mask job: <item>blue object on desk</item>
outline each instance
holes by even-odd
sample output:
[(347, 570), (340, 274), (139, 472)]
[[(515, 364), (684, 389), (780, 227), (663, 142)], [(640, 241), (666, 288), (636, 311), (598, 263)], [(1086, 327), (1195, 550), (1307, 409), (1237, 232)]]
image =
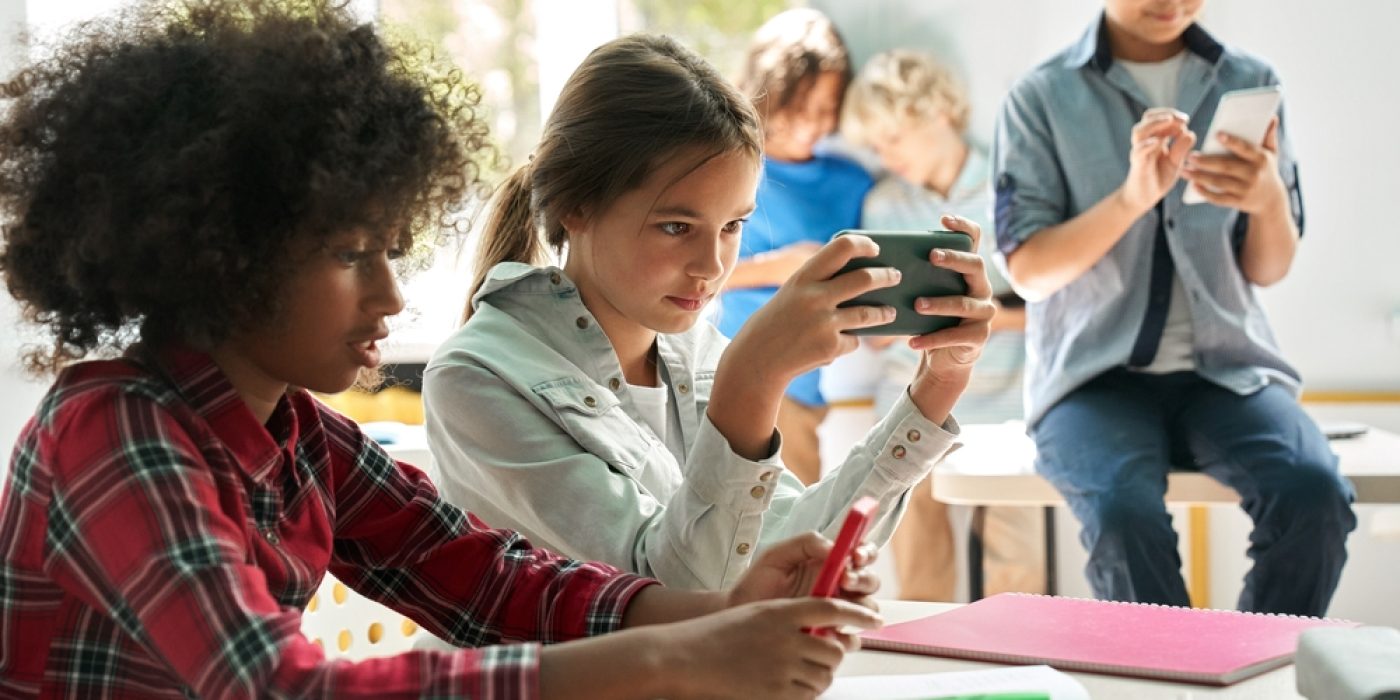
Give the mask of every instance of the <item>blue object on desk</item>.
[(392, 445), (401, 441), (406, 425), (402, 423), (393, 421), (373, 421), (360, 424), (361, 429), (365, 435), (381, 445)]

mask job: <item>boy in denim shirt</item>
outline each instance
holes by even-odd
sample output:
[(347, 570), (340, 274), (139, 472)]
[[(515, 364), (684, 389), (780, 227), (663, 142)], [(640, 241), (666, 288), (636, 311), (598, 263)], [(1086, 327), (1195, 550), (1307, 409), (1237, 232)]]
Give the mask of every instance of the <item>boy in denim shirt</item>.
[[(1083, 524), (1081, 538), (1089, 552), (1088, 576), (1098, 598), (1188, 605), (1174, 531), (1162, 499), (1171, 465), (1196, 467), (1235, 489), (1255, 524), (1248, 551), (1254, 562), (1238, 604), (1244, 610), (1319, 615), (1325, 612), (1345, 561), (1345, 538), (1355, 525), (1352, 486), (1341, 476), (1323, 435), (1296, 402), (1300, 376), (1282, 357), (1252, 289), (1282, 280), (1292, 261), (1303, 224), (1297, 170), (1279, 118), (1260, 146), (1225, 137), (1226, 156), (1190, 153), (1226, 91), (1278, 83), (1268, 64), (1222, 45), (1194, 22), (1202, 3), (1107, 0), (1105, 13), (1078, 42), (1035, 69), (1011, 89), (999, 116), (994, 147), (997, 240), (1015, 286), (1028, 301), (1027, 419), (1039, 451), (1037, 469), (1059, 489)], [(1189, 182), (1202, 188), (1208, 204), (1185, 206), (1181, 197)]]

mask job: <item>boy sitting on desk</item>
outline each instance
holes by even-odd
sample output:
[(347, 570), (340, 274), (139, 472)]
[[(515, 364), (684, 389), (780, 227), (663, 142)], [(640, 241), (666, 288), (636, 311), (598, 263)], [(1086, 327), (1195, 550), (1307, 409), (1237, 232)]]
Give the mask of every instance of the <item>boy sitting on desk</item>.
[[(1278, 117), (1261, 146), (1225, 137), (1226, 156), (1191, 153), (1197, 133), (1204, 133), (1224, 92), (1279, 82), (1267, 63), (1224, 46), (1195, 22), (1203, 1), (1107, 0), (1105, 12), (1076, 43), (1033, 70), (1013, 87), (1001, 109), (994, 146), (997, 239), (1017, 291), (1028, 300), (1027, 420), (1038, 449), (1037, 469), (1061, 492), (1083, 525), (1081, 538), (1090, 555), (1087, 574), (1097, 598), (1188, 606), (1174, 531), (1163, 501), (1170, 466), (1191, 464), (1236, 490), (1254, 525), (1248, 553), (1254, 562), (1238, 604), (1242, 610), (1324, 615), (1346, 559), (1345, 539), (1357, 522), (1350, 506), (1353, 494), (1323, 436), (1296, 401), (1300, 377), (1280, 354), (1253, 289), (1281, 281), (1291, 265), (1302, 230), (1302, 204), (1295, 162)], [(1188, 183), (1203, 190), (1207, 204), (1186, 206), (1181, 199)]]

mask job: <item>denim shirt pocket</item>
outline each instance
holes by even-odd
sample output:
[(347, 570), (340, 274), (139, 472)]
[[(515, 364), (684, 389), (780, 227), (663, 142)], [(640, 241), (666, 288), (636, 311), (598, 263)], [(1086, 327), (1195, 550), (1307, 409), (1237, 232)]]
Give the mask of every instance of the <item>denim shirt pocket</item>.
[(535, 394), (553, 409), (558, 425), (584, 449), (619, 471), (635, 477), (638, 471), (645, 465), (650, 446), (640, 426), (622, 409), (620, 399), (612, 392), (590, 380), (573, 377), (541, 383), (532, 388)]

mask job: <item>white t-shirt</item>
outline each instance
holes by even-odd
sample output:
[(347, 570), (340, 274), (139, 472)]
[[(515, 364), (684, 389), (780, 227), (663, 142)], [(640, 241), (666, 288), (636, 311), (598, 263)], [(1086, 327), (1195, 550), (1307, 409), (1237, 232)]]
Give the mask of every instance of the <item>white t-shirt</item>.
[[(1134, 369), (1151, 373), (1165, 373), (1194, 370), (1194, 340), (1189, 303), (1178, 272), (1173, 277), (1168, 313), (1155, 357), (1149, 365)], [(1187, 52), (1183, 50), (1171, 58), (1159, 62), (1145, 63), (1116, 59), (1128, 72), (1147, 97), (1151, 106), (1175, 107), (1180, 74)]]
[(628, 389), (643, 422), (680, 462), (685, 462), (685, 447), (679, 424), (679, 416), (672, 406), (669, 387), (664, 381), (657, 381), (658, 386), (653, 387), (628, 384)]

